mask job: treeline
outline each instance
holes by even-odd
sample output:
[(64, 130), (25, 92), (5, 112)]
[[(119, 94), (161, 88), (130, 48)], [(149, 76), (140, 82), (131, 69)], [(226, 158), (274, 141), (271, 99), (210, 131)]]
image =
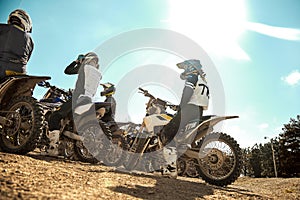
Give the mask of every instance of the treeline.
[(250, 147), (243, 149), (243, 168), (242, 173), (244, 176), (259, 177), (275, 177), (276, 175), (279, 177), (300, 177), (300, 115), (297, 115), (296, 119), (291, 118), (289, 123), (285, 124), (282, 129), (282, 133), (277, 137), (269, 139), (269, 142), (264, 144), (256, 144), (252, 147)]

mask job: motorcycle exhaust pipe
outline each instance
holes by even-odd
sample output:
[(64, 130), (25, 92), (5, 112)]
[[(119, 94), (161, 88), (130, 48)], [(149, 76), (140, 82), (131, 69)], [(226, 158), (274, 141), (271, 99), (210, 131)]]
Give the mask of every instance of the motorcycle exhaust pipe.
[(68, 137), (75, 140), (82, 141), (83, 141), (83, 137), (80, 136), (72, 132), (68, 131), (64, 131), (63, 134)]

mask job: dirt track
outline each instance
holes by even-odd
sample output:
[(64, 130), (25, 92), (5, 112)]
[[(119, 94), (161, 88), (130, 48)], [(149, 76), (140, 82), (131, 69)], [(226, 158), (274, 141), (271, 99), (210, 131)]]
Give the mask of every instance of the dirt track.
[(300, 199), (300, 178), (290, 179), (273, 178), (269, 179), (239, 178), (234, 184), (224, 188), (212, 186), (205, 183), (200, 179), (181, 177), (177, 179), (170, 179), (151, 174), (133, 174), (123, 173), (112, 168), (101, 165), (94, 165), (83, 163), (70, 161), (31, 154), (24, 156), (9, 154), (0, 152), (0, 199), (104, 199), (206, 199)]

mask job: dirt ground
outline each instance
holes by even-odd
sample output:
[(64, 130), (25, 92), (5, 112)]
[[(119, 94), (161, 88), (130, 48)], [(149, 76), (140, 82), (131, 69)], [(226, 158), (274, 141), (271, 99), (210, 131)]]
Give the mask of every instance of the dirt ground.
[(172, 200), (181, 199), (285, 199), (300, 199), (300, 178), (289, 179), (277, 178), (263, 178), (259, 179), (253, 178), (241, 177), (233, 184), (223, 188), (209, 185), (200, 179), (181, 177), (174, 179), (167, 178), (152, 174), (124, 173), (111, 167), (107, 167), (99, 164), (90, 164), (42, 156), (32, 153), (24, 156), (18, 155), (8, 154), (0, 152), (0, 200), (11, 199), (87, 199), (91, 200), (96, 199), (168, 199)]

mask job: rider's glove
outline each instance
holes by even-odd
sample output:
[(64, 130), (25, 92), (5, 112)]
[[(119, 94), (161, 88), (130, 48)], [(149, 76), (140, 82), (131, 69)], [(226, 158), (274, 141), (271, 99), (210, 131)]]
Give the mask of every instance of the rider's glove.
[(171, 108), (172, 110), (177, 111), (178, 111), (179, 107), (178, 105), (172, 105)]
[(80, 54), (76, 60), (75, 62), (78, 63), (82, 63), (83, 59), (84, 61), (85, 56), (81, 54)]
[(105, 114), (106, 109), (105, 108), (101, 108), (97, 110), (97, 115), (98, 113), (99, 118), (102, 118)]

